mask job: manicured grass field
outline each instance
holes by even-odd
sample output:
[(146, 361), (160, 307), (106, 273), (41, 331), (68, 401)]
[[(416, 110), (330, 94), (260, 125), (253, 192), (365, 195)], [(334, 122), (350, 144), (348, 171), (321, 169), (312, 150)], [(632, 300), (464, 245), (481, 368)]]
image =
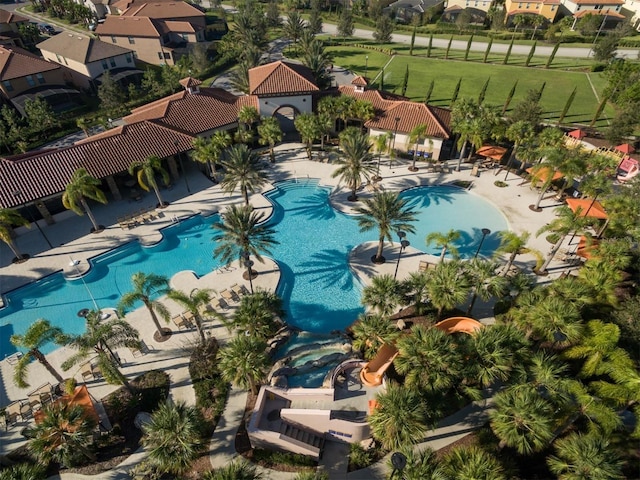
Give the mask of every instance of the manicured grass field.
[[(557, 67), (576, 68), (586, 65), (587, 60), (571, 60), (557, 58), (552, 69), (524, 67), (525, 57), (512, 55), (507, 66), (501, 64), (503, 56), (493, 54), (489, 59), (497, 64), (481, 63), (482, 53), (470, 54), (468, 62), (454, 59), (464, 57), (464, 52), (451, 52), (449, 60), (425, 57), (426, 49), (414, 49), (414, 56), (399, 54), (393, 57), (376, 51), (352, 46), (327, 47), (336, 64), (363, 76), (367, 64), (367, 76), (377, 86), (382, 67), (387, 64), (384, 75), (384, 87), (386, 91), (400, 93), (406, 68), (409, 64), (409, 80), (406, 96), (416, 101), (424, 101), (427, 89), (431, 80), (435, 82), (430, 104), (447, 107), (451, 105), (451, 99), (458, 79), (463, 78), (458, 98), (468, 97), (477, 98), (487, 78), (491, 77), (485, 97), (485, 104), (503, 105), (515, 81), (518, 80), (517, 90), (510, 104), (510, 109), (526, 96), (527, 90), (540, 88), (546, 82), (541, 101), (545, 121), (556, 122), (573, 88), (577, 87), (576, 97), (564, 121), (565, 124), (589, 124), (597, 109), (606, 81), (601, 74), (581, 71), (568, 71)], [(608, 106), (595, 126), (605, 127), (614, 110)], [(534, 57), (530, 65), (544, 65), (547, 57)], [(402, 47), (394, 45), (380, 45), (385, 48), (394, 48), (400, 53)], [(433, 49), (431, 53), (442, 57), (445, 51)]]

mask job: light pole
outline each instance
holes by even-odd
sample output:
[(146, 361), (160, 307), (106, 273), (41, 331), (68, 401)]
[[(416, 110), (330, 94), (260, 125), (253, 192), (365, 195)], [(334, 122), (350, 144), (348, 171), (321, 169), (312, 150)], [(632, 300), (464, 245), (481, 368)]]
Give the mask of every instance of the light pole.
[(391, 461), (393, 468), (392, 472), (389, 478), (392, 479), (397, 471), (401, 475), (407, 463), (407, 459), (405, 455), (399, 452), (394, 452), (391, 457)]
[(368, 55), (366, 55), (365, 58), (365, 65), (364, 78), (366, 79), (368, 68)]
[[(92, 293), (84, 279), (84, 276), (78, 267), (80, 260), (74, 259), (70, 257), (70, 261), (69, 266), (74, 267), (78, 277), (79, 277), (83, 284), (94, 306), (96, 312), (101, 312), (99, 307)], [(99, 313), (100, 317), (99, 317), (101, 321), (111, 316), (107, 313)]]
[(400, 244), (400, 248), (394, 274), (394, 280), (396, 279), (401, 258), (403, 252), (409, 245), (410, 247), (410, 243), (409, 241), (405, 239), (406, 235), (406, 232), (402, 231), (398, 231), (397, 234), (399, 238)]
[(487, 228), (482, 228), (481, 233), (482, 231), (482, 237), (475, 254), (474, 259), (477, 258), (482, 247), (484, 241), (487, 235), (491, 234), (491, 230)]
[(179, 146), (179, 141), (177, 138), (174, 142), (174, 144), (176, 148), (176, 156), (178, 159), (182, 173), (184, 177), (185, 183), (186, 188), (188, 193), (192, 193), (191, 192), (188, 181), (186, 170), (184, 169), (184, 165), (182, 159), (178, 146)]
[(389, 168), (391, 168), (391, 159), (394, 154), (395, 149), (395, 145), (398, 128), (399, 120), (400, 122), (400, 117), (395, 117), (395, 123), (394, 134), (391, 152), (390, 153), (389, 164)]
[[(50, 248), (53, 248), (53, 246), (48, 238), (36, 220), (31, 211), (29, 207), (29, 205), (25, 204), (25, 207), (27, 211), (30, 218)], [(18, 198), (22, 195), (22, 191), (18, 190), (19, 191), (14, 192), (14, 197)]]
[(252, 294), (254, 293), (252, 281), (253, 275), (252, 267), (254, 263), (250, 258), (249, 252), (245, 251), (243, 255), (243, 263), (245, 267), (246, 269), (247, 267), (247, 274), (250, 285), (250, 291)]

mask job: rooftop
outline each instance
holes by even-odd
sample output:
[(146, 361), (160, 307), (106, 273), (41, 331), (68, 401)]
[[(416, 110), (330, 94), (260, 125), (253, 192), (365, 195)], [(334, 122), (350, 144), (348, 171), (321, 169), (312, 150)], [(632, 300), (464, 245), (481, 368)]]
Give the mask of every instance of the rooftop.
[(69, 59), (85, 64), (133, 52), (126, 48), (106, 42), (101, 41), (85, 36), (74, 33), (63, 33), (51, 37), (36, 45), (39, 49), (62, 55)]

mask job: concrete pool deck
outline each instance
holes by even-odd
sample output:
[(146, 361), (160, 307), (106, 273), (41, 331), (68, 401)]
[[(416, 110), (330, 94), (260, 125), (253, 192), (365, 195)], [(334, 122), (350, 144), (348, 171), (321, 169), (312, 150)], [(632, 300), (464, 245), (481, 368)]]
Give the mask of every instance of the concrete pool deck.
[[(100, 234), (87, 234), (90, 227), (88, 218), (65, 212), (56, 217), (57, 223), (42, 228), (55, 248), (49, 249), (38, 229), (19, 231), (17, 243), (21, 250), (30, 254), (31, 258), (23, 264), (10, 264), (11, 253), (6, 245), (0, 245), (1, 291), (5, 292), (60, 270), (69, 270), (70, 257), (86, 264), (87, 259), (130, 241), (138, 240), (153, 243), (158, 240), (159, 229), (175, 221), (199, 213), (209, 215), (223, 209), (226, 205), (243, 201), (238, 195), (229, 196), (193, 168), (189, 174), (190, 196), (181, 180), (170, 190), (163, 190), (163, 194), (170, 204), (163, 212), (162, 217), (129, 230), (121, 230), (116, 219), (156, 202), (154, 193), (148, 193), (141, 204), (125, 200), (92, 207), (98, 222), (108, 227)], [(537, 193), (526, 186), (518, 186), (523, 179), (510, 173), (506, 188), (495, 187), (494, 180), (503, 180), (504, 174), (495, 177), (491, 171), (484, 171), (479, 178), (470, 176), (470, 166), (464, 164), (461, 172), (427, 172), (424, 167), (415, 173), (408, 170), (410, 160), (393, 163), (391, 169), (385, 161), (381, 166), (382, 186), (388, 190), (399, 190), (420, 185), (435, 185), (459, 180), (472, 181), (471, 194), (484, 197), (500, 208), (507, 219), (511, 230), (518, 232), (528, 231), (533, 233), (528, 245), (546, 254), (550, 248), (544, 237), (536, 238), (534, 232), (554, 218), (554, 209), (559, 203), (552, 199), (543, 200), (541, 213), (532, 212), (527, 206), (536, 202)], [(193, 404), (195, 399), (188, 372), (188, 348), (195, 341), (196, 330), (179, 330), (173, 325), (169, 325), (175, 333), (166, 343), (156, 343), (153, 339), (154, 327), (146, 310), (138, 309), (125, 316), (140, 332), (151, 352), (135, 359), (129, 351), (119, 352), (125, 363), (123, 371), (130, 379), (151, 368), (164, 370), (171, 375), (171, 398)], [(277, 161), (270, 169), (271, 181), (319, 179), (321, 185), (336, 186), (330, 197), (331, 205), (346, 213), (352, 213), (353, 204), (347, 201), (348, 192), (331, 177), (335, 165), (308, 160), (301, 144), (285, 144), (277, 147)], [(3, 359), (0, 363), (0, 407), (13, 401), (26, 398), (28, 392), (46, 382), (56, 383), (55, 379), (37, 362), (30, 365), (29, 378), (32, 388), (18, 389), (12, 382), (13, 366)], [(385, 246), (386, 264), (372, 265), (370, 248), (355, 249), (350, 258), (351, 266), (366, 285), (374, 275), (395, 272), (398, 248), (396, 242), (391, 246)], [(180, 272), (171, 279), (177, 286), (208, 287), (219, 292), (235, 283), (248, 284), (241, 277), (240, 268), (231, 271), (213, 272), (199, 279)], [(279, 272), (274, 261), (263, 265), (256, 262), (255, 268), (260, 272), (253, 285), (272, 290), (277, 287)], [(418, 269), (419, 261), (426, 256), (411, 246), (403, 255), (398, 270), (398, 278), (402, 279)], [(0, 456), (23, 443), (20, 423), (7, 431), (0, 431)], [(102, 398), (117, 388), (97, 379), (87, 383), (93, 398)], [(550, 265), (548, 277), (536, 277), (539, 282), (546, 282), (575, 267), (561, 262), (559, 257)], [(61, 348), (46, 356), (50, 363), (62, 373), (60, 365), (70, 354), (69, 348)], [(207, 330), (222, 342), (229, 338), (229, 331), (218, 322), (210, 322)], [(473, 316), (488, 324), (492, 321), (490, 306), (478, 303)], [(272, 207), (263, 195), (257, 194), (251, 196), (251, 203), (268, 214)], [(517, 266), (530, 270), (536, 261), (532, 255), (522, 255), (517, 260)], [(179, 313), (182, 309), (167, 300), (171, 313)], [(76, 369), (69, 372), (81, 380)], [(363, 192), (358, 195), (364, 197), (372, 194)], [(456, 160), (450, 160), (450, 165), (455, 166)], [(100, 305), (104, 308), (116, 305)]]

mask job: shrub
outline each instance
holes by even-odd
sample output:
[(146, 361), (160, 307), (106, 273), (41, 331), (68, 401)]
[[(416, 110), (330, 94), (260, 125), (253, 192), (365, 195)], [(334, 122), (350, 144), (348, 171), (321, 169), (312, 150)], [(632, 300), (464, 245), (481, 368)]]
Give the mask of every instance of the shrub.
[(503, 181), (496, 181), (495, 180), (494, 185), (498, 187), (503, 188), (508, 186), (508, 184)]
[(253, 459), (258, 463), (265, 466), (270, 466), (285, 465), (293, 467), (314, 467), (318, 464), (311, 458), (303, 455), (286, 452), (282, 452), (259, 449), (254, 449), (253, 454)]
[(366, 450), (363, 446), (358, 443), (354, 443), (350, 445), (349, 464), (349, 470), (351, 471), (361, 469), (366, 467), (370, 465), (374, 460), (374, 456), (372, 450)]

